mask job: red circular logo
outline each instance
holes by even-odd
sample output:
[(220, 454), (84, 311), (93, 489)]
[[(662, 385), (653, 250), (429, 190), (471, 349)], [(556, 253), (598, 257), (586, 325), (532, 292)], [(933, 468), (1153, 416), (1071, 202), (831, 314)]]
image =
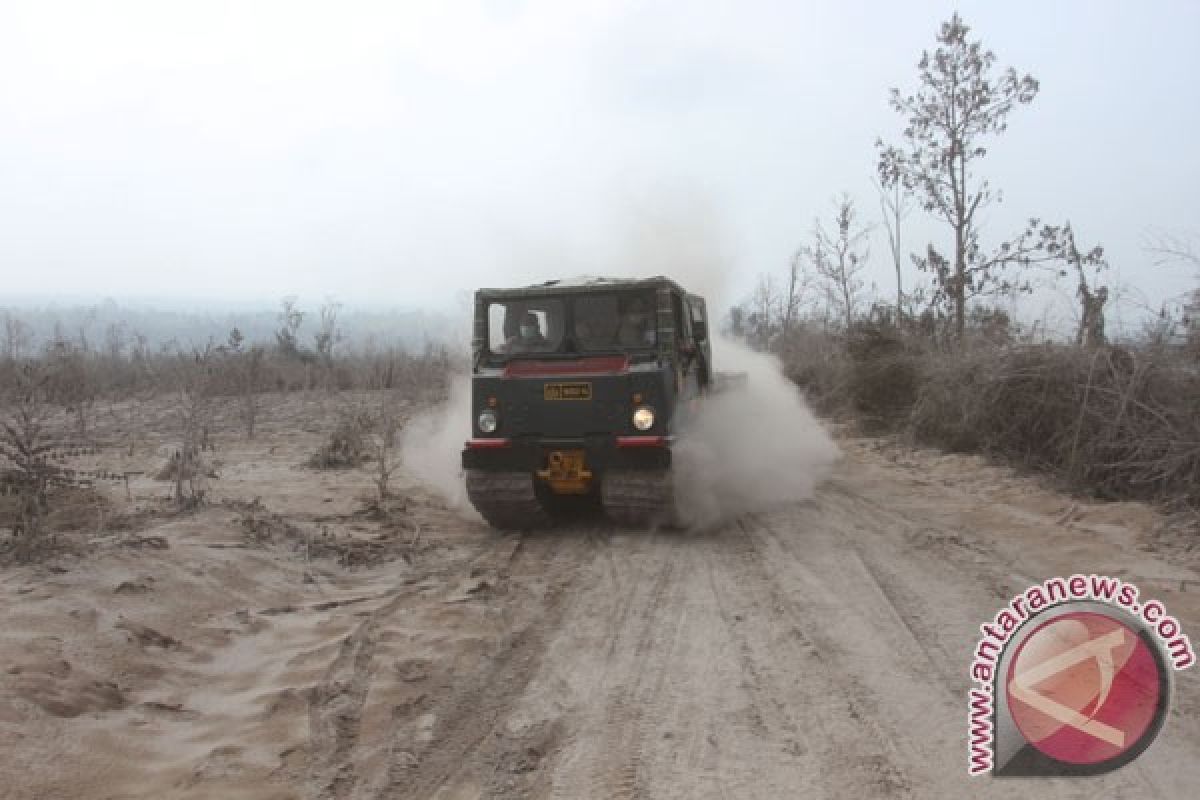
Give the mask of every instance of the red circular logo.
[(1046, 755), (1061, 762), (1082, 765), (1096, 764), (1117, 758), (1156, 734), (1164, 688), (1155, 656), (1137, 632), (1119, 620), (1102, 613), (1083, 611), (1067, 613), (1041, 625), (1022, 641), (1011, 662), (1005, 686), (1011, 717), (1027, 742)]

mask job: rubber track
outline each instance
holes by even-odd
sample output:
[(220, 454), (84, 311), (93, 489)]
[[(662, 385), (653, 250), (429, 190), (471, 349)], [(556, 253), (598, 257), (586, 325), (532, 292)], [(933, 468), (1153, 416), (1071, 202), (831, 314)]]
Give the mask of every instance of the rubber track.
[(466, 488), (471, 503), (490, 525), (498, 529), (520, 531), (550, 526), (551, 518), (539, 501), (534, 490), (533, 475), (521, 472), (493, 472), (477, 470), (466, 470)]
[(614, 522), (623, 527), (651, 529), (662, 526), (677, 526), (679, 522), (670, 471), (622, 470), (609, 470), (603, 476), (601, 489), (603, 506), (606, 513)]

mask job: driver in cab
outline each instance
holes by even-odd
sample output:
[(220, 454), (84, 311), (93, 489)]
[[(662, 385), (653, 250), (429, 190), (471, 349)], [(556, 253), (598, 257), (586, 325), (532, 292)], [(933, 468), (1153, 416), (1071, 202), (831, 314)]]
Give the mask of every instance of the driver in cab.
[(540, 323), (537, 315), (532, 312), (526, 312), (522, 318), (519, 326), (517, 335), (509, 338), (506, 343), (506, 351), (510, 353), (526, 353), (545, 349), (548, 343), (540, 328)]

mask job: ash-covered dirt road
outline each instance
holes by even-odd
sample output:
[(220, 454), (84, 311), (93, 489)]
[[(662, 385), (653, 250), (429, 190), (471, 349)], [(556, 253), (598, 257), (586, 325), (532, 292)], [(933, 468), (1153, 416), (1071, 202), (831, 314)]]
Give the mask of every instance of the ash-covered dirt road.
[[(988, 504), (975, 492), (872, 459), (867, 443), (809, 503), (746, 517), (707, 533), (617, 533), (600, 527), (497, 540), (483, 557), (497, 574), (496, 592), (485, 599), (510, 627), (476, 669), (431, 691), (425, 706), (430, 732), (392, 730), (378, 746), (402, 749), (406, 767), (375, 784), (355, 779), (331, 789), (331, 796), (628, 798), (1029, 796), (1029, 783), (967, 778), (965, 771), (966, 668), (979, 627), (1014, 593), (1042, 578), (1083, 568), (1134, 577), (1189, 620), (1198, 618), (1196, 573), (1140, 552), (1123, 535), (1141, 509), (1125, 506), (1081, 510), (1052, 495), (1023, 496), (1024, 485)], [(1167, 732), (1137, 764), (1104, 778), (1037, 783), (1036, 796), (1188, 797), (1200, 773), (1195, 680), (1185, 672)]]
[(340, 503), (369, 480), (365, 473), (302, 475), (289, 466), (300, 452), (232, 453), (220, 485), (232, 498), (253, 487), (267, 508), (289, 508), (285, 523), (337, 538), (328, 528), (356, 524), (363, 537), (404, 556), (347, 570), (320, 563), (278, 543), (251, 547), (235, 537), (228, 508), (217, 507), (157, 525), (168, 549), (113, 546), (54, 571), (31, 567), (3, 572), (0, 597), (4, 669), (0, 674), (0, 795), (17, 798), (418, 798), (1151, 797), (1187, 797), (1200, 780), (1200, 685), (1194, 670), (1177, 674), (1174, 708), (1159, 740), (1133, 765), (1099, 778), (1028, 782), (966, 776), (967, 669), (979, 629), (1013, 594), (1051, 575), (1093, 572), (1122, 576), (1163, 601), (1194, 637), (1200, 633), (1200, 580), (1195, 559), (1143, 505), (1081, 503), (973, 459), (916, 452), (870, 440), (842, 441), (846, 456), (811, 500), (744, 516), (708, 532), (622, 532), (594, 522), (546, 533), (502, 536), (461, 517), (410, 485), (408, 511), (415, 525), (392, 533)]

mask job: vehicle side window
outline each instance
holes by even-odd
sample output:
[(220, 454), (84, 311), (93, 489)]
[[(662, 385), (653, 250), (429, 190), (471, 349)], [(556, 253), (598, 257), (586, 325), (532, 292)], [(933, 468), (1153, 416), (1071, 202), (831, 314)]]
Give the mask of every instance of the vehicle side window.
[(679, 295), (672, 293), (672, 307), (676, 331), (676, 340), (677, 346), (682, 343), (691, 339), (691, 329), (689, 317), (683, 313), (683, 301)]
[(488, 306), (488, 341), (493, 350), (504, 343), (508, 337), (506, 329), (506, 308), (503, 304), (493, 303)]
[(688, 304), (690, 311), (690, 318), (693, 323), (701, 323), (698, 325), (693, 325), (693, 329), (705, 329), (705, 324), (704, 309), (701, 302), (690, 298)]

